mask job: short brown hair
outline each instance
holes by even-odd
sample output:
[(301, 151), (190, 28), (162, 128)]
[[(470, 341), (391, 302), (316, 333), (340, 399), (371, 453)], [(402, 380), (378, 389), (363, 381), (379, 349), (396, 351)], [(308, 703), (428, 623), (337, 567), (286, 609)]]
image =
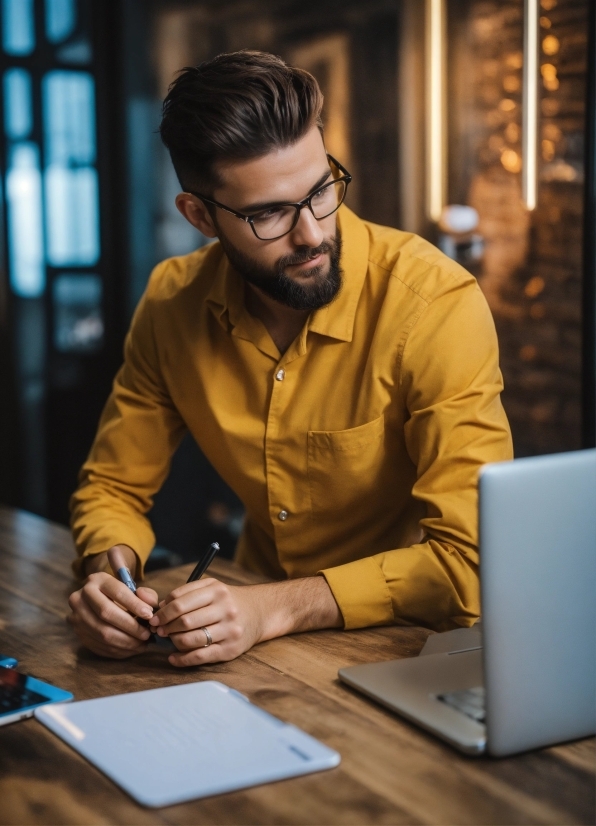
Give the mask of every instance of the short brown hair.
[(184, 67), (171, 85), (163, 106), (163, 114), (160, 130), (162, 140), (168, 149), (181, 186), (185, 191), (196, 190), (208, 196), (219, 182), (213, 165), (218, 161), (248, 160), (266, 154), (273, 149), (294, 144), (315, 124), (322, 130), (321, 114), (323, 97), (316, 79), (306, 71), (288, 66), (280, 57), (264, 52), (244, 50), (220, 55), (194, 68)]

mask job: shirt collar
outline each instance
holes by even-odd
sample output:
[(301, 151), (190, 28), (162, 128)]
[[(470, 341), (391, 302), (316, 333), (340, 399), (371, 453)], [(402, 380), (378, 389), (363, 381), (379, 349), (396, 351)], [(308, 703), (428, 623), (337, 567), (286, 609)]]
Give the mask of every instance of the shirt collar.
[[(369, 237), (364, 223), (347, 206), (343, 205), (338, 212), (338, 224), (342, 238), (341, 266), (343, 283), (340, 293), (332, 303), (312, 313), (307, 324), (307, 330), (343, 341), (351, 341), (352, 337), (356, 310), (367, 272), (369, 252)], [(240, 275), (235, 271), (222, 251), (211, 286), (206, 298), (220, 324), (226, 329), (245, 326), (244, 283)]]
[(222, 326), (228, 330), (229, 325), (226, 319), (226, 314), (232, 327), (237, 325), (241, 316), (244, 302), (244, 286), (241, 278), (231, 265), (220, 244), (216, 242), (219, 249), (219, 260), (216, 266), (210, 289), (206, 296), (206, 301), (211, 307), (214, 314)]
[(367, 274), (369, 253), (369, 238), (364, 222), (343, 204), (338, 213), (338, 223), (342, 238), (342, 249), (340, 265), (342, 272), (342, 287), (340, 293), (332, 303), (314, 312), (310, 317), (308, 324), (308, 330), (343, 341), (351, 341), (352, 337), (356, 310)]

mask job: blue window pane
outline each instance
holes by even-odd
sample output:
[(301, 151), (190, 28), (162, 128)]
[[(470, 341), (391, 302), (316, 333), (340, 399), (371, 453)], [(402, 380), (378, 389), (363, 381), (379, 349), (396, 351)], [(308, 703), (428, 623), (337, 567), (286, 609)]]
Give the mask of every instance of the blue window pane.
[(53, 267), (70, 266), (92, 266), (99, 260), (99, 250), (98, 182), (96, 169), (89, 167), (72, 169), (59, 165), (50, 165), (45, 172), (46, 222), (47, 236), (47, 253), (48, 263)]
[(46, 74), (42, 83), (43, 117), (46, 155), (45, 183), (48, 262), (53, 266), (93, 266), (99, 258), (99, 210), (97, 173), (93, 165), (96, 155), (94, 82), (92, 76), (84, 72), (57, 70)]
[(95, 125), (95, 94), (93, 77), (85, 72), (62, 70), (47, 72), (43, 80), (42, 86), (46, 164), (86, 165), (94, 163), (96, 152)]
[(45, 287), (45, 274), (43, 240), (41, 178), (38, 147), (31, 143), (22, 143), (14, 145), (10, 151), (6, 179), (6, 190), (10, 280), (13, 291), (18, 295), (24, 297), (38, 297), (43, 294)]
[(5, 53), (16, 56), (30, 55), (35, 49), (35, 36), (33, 0), (2, 0), (2, 40)]
[(104, 330), (101, 307), (102, 295), (102, 281), (97, 275), (69, 274), (59, 275), (54, 281), (52, 290), (54, 313), (54, 345), (60, 352), (93, 352), (101, 347)]
[(46, 26), (46, 36), (49, 41), (54, 44), (62, 42), (70, 36), (74, 30), (76, 23), (76, 5), (75, 0), (46, 0), (45, 8), (46, 8), (45, 22)]
[(30, 75), (25, 69), (13, 68), (4, 73), (4, 113), (5, 133), (10, 140), (21, 140), (28, 137), (32, 128), (32, 88)]

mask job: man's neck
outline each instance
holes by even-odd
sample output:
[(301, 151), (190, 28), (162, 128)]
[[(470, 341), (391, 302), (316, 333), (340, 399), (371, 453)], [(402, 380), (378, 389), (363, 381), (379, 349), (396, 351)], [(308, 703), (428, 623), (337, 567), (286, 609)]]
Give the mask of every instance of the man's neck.
[(281, 354), (285, 352), (301, 331), (310, 313), (308, 310), (296, 310), (281, 304), (253, 285), (246, 283), (245, 288), (245, 304), (249, 313), (260, 320), (264, 325)]

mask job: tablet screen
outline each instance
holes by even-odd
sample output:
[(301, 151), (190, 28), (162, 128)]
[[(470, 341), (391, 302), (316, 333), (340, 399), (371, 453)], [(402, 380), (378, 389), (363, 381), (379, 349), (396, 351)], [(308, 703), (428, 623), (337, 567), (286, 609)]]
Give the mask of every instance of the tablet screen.
[(73, 699), (73, 695), (69, 692), (33, 677), (5, 667), (0, 667), (0, 726), (31, 716), (36, 708), (48, 703), (67, 702)]
[(0, 715), (18, 711), (22, 709), (31, 707), (48, 701), (48, 697), (33, 690), (28, 684), (32, 680), (27, 675), (21, 674), (11, 669), (6, 669), (2, 668), (0, 671)]

